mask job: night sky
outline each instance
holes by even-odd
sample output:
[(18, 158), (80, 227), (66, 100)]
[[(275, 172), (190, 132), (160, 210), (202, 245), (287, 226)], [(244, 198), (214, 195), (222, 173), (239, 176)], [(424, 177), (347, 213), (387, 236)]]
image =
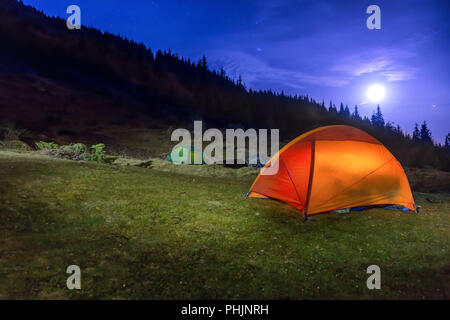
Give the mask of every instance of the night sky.
[[(80, 5), (82, 13), (82, 25), (87, 25), (118, 34), (150, 46), (155, 53), (157, 49), (170, 49), (179, 55), (196, 59), (205, 54), (211, 68), (223, 66), (229, 75), (236, 78), (241, 74), (246, 86), (255, 89), (270, 89), (292, 94), (307, 94), (320, 102), (324, 99), (327, 107), (331, 98), (338, 107), (341, 101), (352, 109), (357, 103), (361, 114), (370, 116), (377, 104), (367, 101), (367, 88), (374, 83), (383, 85), (387, 95), (379, 103), (386, 119), (394, 122), (411, 134), (415, 122), (427, 121), (436, 140), (442, 143), (450, 128), (449, 58), (450, 46), (450, 1), (419, 0), (351, 0), (295, 0), (277, 1), (273, 0), (237, 1), (226, 0), (192, 1), (107, 0), (102, 1), (82, 0), (24, 0), (24, 4), (30, 4), (51, 16), (67, 17), (66, 8), (72, 4)], [(366, 7), (376, 3), (381, 9), (381, 30), (369, 30), (366, 26)]]

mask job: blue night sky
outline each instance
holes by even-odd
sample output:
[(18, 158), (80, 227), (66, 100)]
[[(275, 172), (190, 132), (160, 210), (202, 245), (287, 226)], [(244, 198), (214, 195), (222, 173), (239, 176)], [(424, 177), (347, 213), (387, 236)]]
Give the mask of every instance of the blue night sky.
[[(223, 66), (229, 75), (235, 78), (241, 75), (247, 87), (258, 89), (271, 89), (292, 94), (307, 94), (319, 101), (324, 99), (327, 107), (331, 98), (337, 107), (341, 101), (352, 109), (355, 104), (359, 106), (361, 114), (370, 116), (377, 104), (367, 101), (367, 88), (374, 83), (382, 84), (387, 92), (385, 98), (379, 102), (386, 119), (394, 122), (411, 134), (415, 122), (427, 121), (436, 140), (442, 142), (450, 129), (449, 56), (450, 2), (433, 0), (351, 0), (294, 0), (272, 1), (265, 0), (153, 1), (135, 0), (131, 1), (107, 0), (102, 1), (82, 0), (24, 0), (24, 4), (30, 4), (51, 16), (67, 17), (66, 8), (73, 3), (79, 5), (82, 12), (82, 24), (119, 34), (150, 46), (155, 53), (157, 49), (170, 49), (179, 55), (196, 59), (205, 54), (211, 68)], [(381, 9), (381, 30), (369, 30), (366, 26), (366, 7), (376, 3)]]

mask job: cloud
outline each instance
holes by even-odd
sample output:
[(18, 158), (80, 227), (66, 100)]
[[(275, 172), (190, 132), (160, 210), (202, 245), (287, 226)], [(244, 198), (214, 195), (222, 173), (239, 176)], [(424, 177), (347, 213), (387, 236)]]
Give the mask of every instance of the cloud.
[(390, 82), (395, 81), (401, 81), (410, 80), (414, 78), (417, 68), (403, 65), (397, 61), (413, 56), (412, 52), (396, 50), (380, 50), (367, 54), (352, 55), (345, 58), (331, 68), (330, 71), (335, 72), (339, 72), (351, 76), (352, 78), (361, 76), (367, 74), (376, 74), (384, 77), (386, 81)]
[(353, 80), (364, 75), (371, 74), (375, 74), (384, 78), (387, 82), (400, 81), (412, 80), (417, 70), (411, 67), (402, 65), (396, 62), (397, 59), (412, 55), (410, 53), (384, 50), (383, 52), (373, 52), (371, 57), (364, 55), (357, 55), (349, 56), (334, 65), (330, 67), (317, 68), (308, 72), (301, 71), (300, 68), (290, 68), (286, 66), (273, 65), (263, 56), (259, 53), (249, 53), (239, 50), (224, 50), (211, 52), (207, 55), (211, 58), (212, 65), (216, 67), (223, 66), (229, 76), (236, 79), (241, 75), (246, 85), (252, 88), (268, 88), (271, 84), (279, 87), (283, 87), (295, 89), (303, 89), (309, 86), (314, 85), (332, 87), (342, 87), (348, 84)]
[(271, 65), (262, 57), (237, 50), (230, 50), (226, 51), (214, 52), (209, 53), (212, 63), (216, 67), (223, 66), (230, 77), (235, 78), (241, 75), (245, 83), (251, 87), (257, 87), (261, 83), (272, 83), (296, 89), (301, 89), (310, 84), (337, 87), (342, 86), (348, 83), (349, 78), (344, 76), (322, 75), (312, 73), (308, 73), (292, 69), (284, 68)]
[[(236, 78), (240, 75), (248, 86), (254, 88), (290, 88), (299, 89), (315, 87), (344, 87), (366, 76), (375, 77), (379, 80), (388, 82), (405, 81), (414, 79), (419, 70), (412, 61), (419, 47), (430, 39), (430, 35), (414, 34), (399, 40), (393, 41), (391, 36), (376, 45), (357, 26), (354, 17), (350, 15), (351, 19), (344, 19), (338, 28), (332, 23), (334, 3), (327, 3), (319, 5), (314, 1), (304, 1), (301, 12), (292, 9), (298, 7), (298, 2), (289, 0), (280, 5), (267, 2), (256, 16), (257, 27), (222, 36), (214, 51), (207, 53), (212, 65), (223, 66), (229, 75)], [(320, 16), (324, 18), (318, 23), (309, 16)], [(343, 16), (347, 15), (346, 11), (339, 13)]]

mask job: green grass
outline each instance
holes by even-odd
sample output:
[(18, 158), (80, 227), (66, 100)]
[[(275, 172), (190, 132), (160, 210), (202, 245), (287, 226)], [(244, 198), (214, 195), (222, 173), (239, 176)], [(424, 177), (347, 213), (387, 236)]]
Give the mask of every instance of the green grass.
[[(54, 159), (32, 153), (0, 152), (0, 298), (71, 299), (75, 298), (120, 299), (200, 299), (237, 298), (244, 299), (363, 298), (450, 298), (450, 196), (446, 194), (414, 194), (425, 215), (377, 209), (357, 213), (316, 215), (313, 222), (303, 223), (296, 210), (276, 201), (241, 198), (253, 181), (255, 174), (228, 174), (225, 168), (217, 169), (217, 176), (201, 175), (189, 166), (190, 174), (184, 174), (180, 166), (171, 170), (167, 167), (154, 165), (147, 168), (89, 163)], [(65, 269), (72, 264), (80, 265), (82, 273), (82, 290), (67, 290)], [(371, 263), (381, 266), (382, 290), (367, 290), (366, 285), (366, 269)]]

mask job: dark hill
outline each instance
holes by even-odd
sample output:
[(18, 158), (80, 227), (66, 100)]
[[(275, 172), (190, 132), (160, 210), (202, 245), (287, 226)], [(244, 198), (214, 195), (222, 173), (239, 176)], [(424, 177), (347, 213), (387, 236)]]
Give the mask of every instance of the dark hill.
[(295, 97), (269, 91), (248, 91), (241, 82), (230, 79), (223, 70), (209, 70), (205, 57), (197, 63), (168, 52), (154, 52), (146, 46), (115, 35), (87, 27), (77, 30), (68, 30), (64, 19), (48, 17), (41, 12), (14, 0), (1, 0), (0, 5), (0, 35), (2, 43), (0, 54), (0, 122), (9, 122), (32, 131), (29, 140), (44, 139), (114, 143), (116, 137), (104, 133), (111, 125), (126, 128), (166, 128), (170, 126), (191, 126), (193, 120), (203, 119), (209, 127), (279, 128), (282, 139), (289, 139), (316, 127), (332, 124), (349, 124), (360, 128), (372, 134), (388, 146), (403, 164), (410, 166), (421, 166), (428, 165), (449, 170), (450, 163), (448, 152), (431, 144), (415, 142), (399, 128), (391, 125), (373, 126), (370, 120), (352, 116), (347, 109), (326, 108), (323, 102), (319, 103), (305, 96)]

